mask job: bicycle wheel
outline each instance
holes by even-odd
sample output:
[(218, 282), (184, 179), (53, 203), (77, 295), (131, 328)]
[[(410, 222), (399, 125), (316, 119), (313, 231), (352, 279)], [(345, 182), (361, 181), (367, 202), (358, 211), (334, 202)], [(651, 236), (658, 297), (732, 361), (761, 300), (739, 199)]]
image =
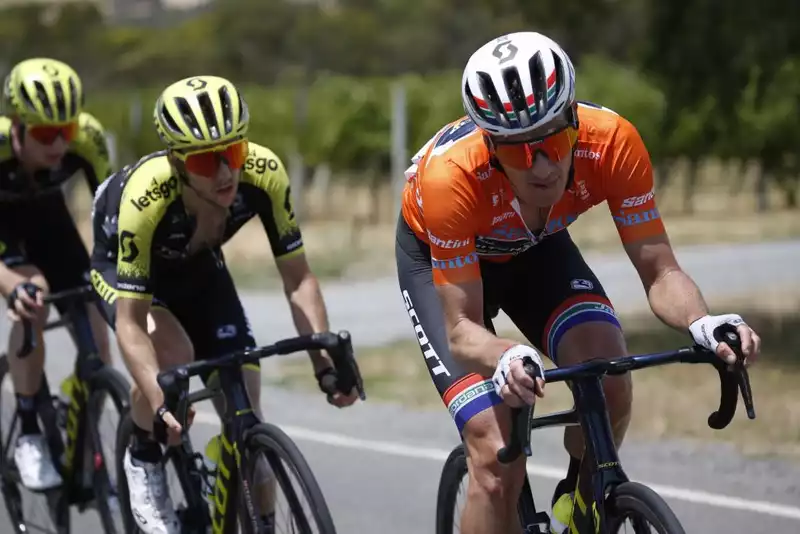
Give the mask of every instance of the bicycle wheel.
[(629, 520), (633, 525), (633, 531), (637, 533), (650, 533), (653, 529), (660, 534), (685, 534), (685, 531), (674, 513), (663, 499), (654, 491), (648, 487), (636, 482), (625, 482), (613, 489), (605, 501), (606, 519), (609, 534), (614, 534), (621, 531), (620, 528)]
[(451, 452), (445, 462), (441, 473), (437, 495), (436, 516), (436, 534), (452, 534), (456, 532), (454, 528), (457, 517), (456, 507), (459, 492), (463, 480), (468, 470), (465, 452), (463, 444), (459, 444)]
[[(87, 441), (84, 446), (88, 448), (93, 469), (92, 476), (96, 506), (105, 532), (109, 534), (122, 534), (124, 527), (121, 523), (119, 515), (119, 496), (117, 482), (123, 473), (117, 469), (116, 454), (106, 454), (104, 445), (116, 444), (115, 435), (102, 435), (100, 424), (106, 404), (106, 399), (110, 398), (114, 408), (119, 415), (120, 421), (127, 414), (130, 408), (129, 384), (122, 374), (110, 367), (103, 367), (92, 377), (89, 387), (91, 393), (86, 407)], [(90, 469), (87, 464), (84, 469)]]
[[(264, 487), (267, 474), (265, 464), (259, 464), (260, 458), (265, 458), (277, 484), (281, 489), (290, 510), (291, 522), (284, 527), (278, 516), (278, 503), (274, 502), (276, 522), (275, 529), (278, 532), (288, 531), (309, 534), (316, 531), (320, 534), (335, 534), (336, 530), (329, 509), (314, 475), (296, 444), (277, 426), (262, 422), (247, 431), (245, 445), (246, 453), (242, 459), (240, 474), (240, 485), (247, 484), (251, 491), (240, 491), (240, 524), (243, 533), (255, 532), (254, 527), (259, 521), (259, 508), (263, 501), (247, 503), (245, 495), (257, 496), (256, 487)], [(307, 512), (302, 509), (301, 496), (307, 503)], [(290, 473), (297, 480), (297, 484), (292, 484)]]
[[(25, 500), (23, 497), (22, 486), (14, 458), (14, 443), (19, 432), (19, 422), (16, 412), (16, 403), (11, 387), (4, 387), (4, 380), (11, 380), (7, 355), (3, 353), (0, 357), (0, 413), (4, 422), (0, 427), (0, 488), (10, 523), (16, 534), (26, 534), (33, 530), (41, 532), (55, 532), (61, 534), (68, 534), (70, 530), (70, 511), (66, 496), (61, 488), (38, 492), (25, 491)], [(51, 405), (40, 407), (40, 414), (44, 432), (52, 443), (61, 439), (60, 433), (55, 429), (53, 434), (48, 432), (48, 428), (55, 428), (55, 410)], [(56, 467), (60, 466), (60, 459), (53, 454)], [(49, 397), (49, 392), (40, 392), (42, 398)], [(46, 377), (42, 377), (46, 389)]]

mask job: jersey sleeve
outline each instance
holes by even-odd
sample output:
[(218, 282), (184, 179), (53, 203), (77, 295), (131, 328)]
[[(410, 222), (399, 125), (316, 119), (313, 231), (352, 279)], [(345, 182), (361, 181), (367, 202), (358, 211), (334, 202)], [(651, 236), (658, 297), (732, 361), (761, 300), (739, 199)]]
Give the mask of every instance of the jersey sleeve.
[(480, 270), (475, 242), (478, 204), (477, 186), (464, 171), (447, 160), (436, 159), (422, 171), (418, 193), (421, 200), (424, 223), (430, 244), (433, 279), (435, 285), (456, 284), (480, 279)]
[[(151, 277), (151, 259), (153, 239), (156, 229), (168, 206), (170, 199), (160, 198), (153, 200), (147, 197), (147, 188), (141, 188), (142, 183), (148, 183), (154, 179), (144, 173), (148, 166), (133, 170), (134, 175), (130, 177), (121, 194), (117, 225), (118, 248), (117, 257), (117, 289), (120, 297), (147, 300), (152, 299), (153, 289)], [(177, 195), (170, 195), (171, 199)]]
[(304, 251), (302, 236), (293, 208), (290, 180), (282, 161), (272, 150), (252, 143), (244, 168), (245, 173), (244, 180), (254, 185), (261, 197), (256, 202), (256, 208), (269, 240), (271, 249), (275, 258), (286, 258), (300, 254)]
[(98, 185), (102, 182), (111, 174), (110, 156), (104, 129), (98, 120), (84, 111), (79, 118), (79, 133), (73, 144), (73, 151), (84, 160), (83, 168), (90, 190), (94, 194)]
[(665, 229), (656, 204), (653, 176), (653, 170), (649, 154), (639, 133), (631, 123), (620, 117), (619, 124), (611, 149), (612, 160), (609, 166), (604, 181), (608, 206), (623, 244), (649, 237), (665, 233)]

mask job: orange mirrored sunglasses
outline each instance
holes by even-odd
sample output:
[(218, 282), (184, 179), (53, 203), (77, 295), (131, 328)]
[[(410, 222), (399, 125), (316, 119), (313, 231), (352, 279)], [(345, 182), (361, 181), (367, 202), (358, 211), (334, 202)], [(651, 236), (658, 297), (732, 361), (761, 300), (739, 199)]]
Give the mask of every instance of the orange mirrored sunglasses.
[(501, 143), (494, 142), (494, 153), (502, 165), (522, 170), (530, 169), (533, 165), (537, 153), (541, 152), (552, 162), (559, 162), (570, 153), (577, 139), (578, 132), (575, 128), (569, 127), (543, 139), (531, 142)]
[(227, 165), (231, 170), (237, 170), (242, 168), (247, 157), (248, 151), (248, 144), (247, 140), (240, 140), (231, 144), (185, 153), (177, 152), (178, 157), (185, 162), (187, 171), (191, 173), (210, 178), (216, 176), (220, 163)]
[(67, 124), (57, 125), (45, 125), (33, 124), (27, 126), (27, 130), (35, 141), (44, 145), (50, 145), (54, 143), (58, 137), (61, 137), (68, 143), (75, 139), (79, 130), (79, 126), (77, 122), (72, 122)]

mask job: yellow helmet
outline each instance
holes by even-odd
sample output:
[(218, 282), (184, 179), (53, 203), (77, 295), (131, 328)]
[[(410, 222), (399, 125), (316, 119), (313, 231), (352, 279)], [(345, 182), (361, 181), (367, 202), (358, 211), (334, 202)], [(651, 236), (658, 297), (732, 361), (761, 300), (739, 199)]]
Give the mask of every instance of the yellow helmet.
[(84, 102), (84, 98), (81, 81), (77, 73), (68, 65), (60, 61), (48, 58), (31, 58), (15, 65), (6, 78), (3, 91), (3, 110), (25, 122), (40, 124), (62, 124), (74, 121), (80, 113)]
[(241, 138), (246, 135), (249, 125), (249, 114), (247, 106), (238, 90), (231, 82), (223, 78), (214, 76), (198, 76), (180, 80), (167, 87), (156, 101), (154, 112), (154, 120), (157, 132), (166, 145), (172, 149), (196, 148), (220, 143)]

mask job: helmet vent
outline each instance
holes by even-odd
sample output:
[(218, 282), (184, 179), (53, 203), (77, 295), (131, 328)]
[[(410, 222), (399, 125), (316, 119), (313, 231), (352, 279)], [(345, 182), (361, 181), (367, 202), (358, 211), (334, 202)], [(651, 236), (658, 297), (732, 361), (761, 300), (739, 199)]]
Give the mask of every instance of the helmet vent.
[(218, 92), (222, 107), (222, 112), (224, 132), (226, 134), (232, 133), (233, 128), (233, 114), (231, 97), (227, 87), (222, 85)]
[(52, 120), (54, 119), (52, 107), (46, 91), (42, 83), (38, 81), (34, 82), (37, 93), (38, 100), (41, 102), (43, 109), (47, 117)]
[(186, 99), (182, 97), (175, 97), (175, 103), (184, 121), (195, 138), (202, 141), (204, 138), (201, 130), (194, 114)]
[(495, 115), (496, 115), (501, 125), (505, 128), (509, 128), (510, 126), (509, 121), (502, 103), (495, 87), (489, 74), (485, 72), (477, 72), (478, 83), (479, 83), (481, 94), (485, 96), (487, 104)]
[(211, 99), (207, 91), (205, 91), (198, 95), (197, 99), (211, 138), (215, 140), (221, 137), (216, 115)]

